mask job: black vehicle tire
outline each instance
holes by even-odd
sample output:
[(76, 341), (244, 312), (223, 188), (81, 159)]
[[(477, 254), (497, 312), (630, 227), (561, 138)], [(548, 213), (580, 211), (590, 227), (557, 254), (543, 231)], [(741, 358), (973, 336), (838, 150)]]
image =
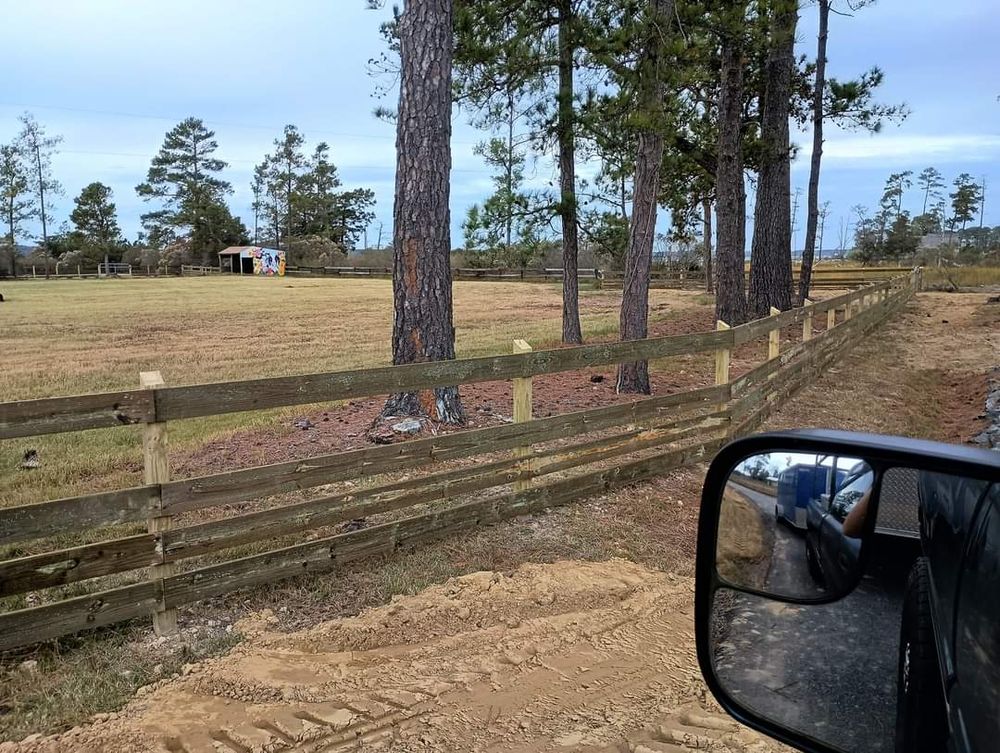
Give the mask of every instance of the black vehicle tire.
[(944, 750), (948, 734), (948, 725), (931, 613), (930, 578), (927, 559), (922, 556), (915, 561), (908, 578), (904, 598), (901, 623), (897, 685), (896, 753), (939, 753)]
[(806, 538), (806, 556), (809, 574), (817, 585), (825, 588), (825, 579), (821, 568), (819, 564), (818, 556), (810, 540)]

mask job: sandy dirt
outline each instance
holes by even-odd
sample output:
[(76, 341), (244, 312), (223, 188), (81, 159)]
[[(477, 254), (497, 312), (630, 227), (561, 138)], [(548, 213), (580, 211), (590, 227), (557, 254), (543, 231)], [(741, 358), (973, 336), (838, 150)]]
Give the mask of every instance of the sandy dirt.
[(1000, 304), (988, 302), (988, 293), (961, 294), (926, 292), (919, 295), (897, 314), (827, 368), (824, 378), (802, 390), (766, 422), (765, 429), (833, 427), (851, 430), (922, 437), (963, 444), (984, 429), (983, 415), (989, 370), (1000, 364)]
[(481, 572), (453, 579), (353, 617), (324, 623), (298, 633), (276, 634), (268, 610), (238, 624), (248, 639), (227, 656), (185, 668), (186, 674), (146, 688), (120, 713), (57, 737), (0, 746), (2, 751), (133, 751), (249, 753), (363, 750), (422, 751), (548, 751), (662, 753), (696, 750), (723, 753), (769, 753), (778, 747), (727, 718), (708, 697), (693, 654), (693, 580), (656, 572), (625, 560), (596, 563), (563, 561), (548, 565), (525, 565), (509, 573)]

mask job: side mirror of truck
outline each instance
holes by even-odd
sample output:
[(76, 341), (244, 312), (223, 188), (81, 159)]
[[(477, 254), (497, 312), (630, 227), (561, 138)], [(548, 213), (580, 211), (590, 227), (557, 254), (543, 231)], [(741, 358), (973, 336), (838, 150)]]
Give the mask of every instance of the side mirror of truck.
[(921, 523), (929, 508), (951, 493), (973, 506), (1000, 477), (1000, 454), (937, 443), (834, 431), (798, 431), (761, 435), (738, 440), (725, 447), (712, 462), (704, 485), (699, 525), (696, 570), (696, 639), (700, 666), (710, 689), (725, 709), (738, 720), (800, 750), (843, 753), (896, 750), (897, 732), (909, 740), (926, 720), (904, 718), (908, 706), (899, 689), (912, 694), (912, 664), (905, 607), (910, 569), (921, 554)]

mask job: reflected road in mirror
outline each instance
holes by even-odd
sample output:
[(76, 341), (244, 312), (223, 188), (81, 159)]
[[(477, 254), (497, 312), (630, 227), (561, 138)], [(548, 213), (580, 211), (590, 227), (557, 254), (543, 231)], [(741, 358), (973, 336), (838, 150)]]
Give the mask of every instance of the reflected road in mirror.
[(851, 753), (894, 750), (898, 645), (903, 591), (909, 564), (913, 561), (912, 542), (885, 540), (878, 557), (853, 593), (836, 602), (823, 605), (793, 605), (724, 588), (716, 592), (713, 613), (714, 660), (718, 679), (735, 698), (758, 713)]
[(720, 541), (731, 539), (749, 541), (760, 540), (760, 547), (755, 570), (746, 563), (741, 571), (725, 568), (722, 547), (718, 558), (720, 575), (736, 585), (751, 587), (768, 592), (801, 597), (823, 596), (824, 591), (809, 574), (802, 534), (779, 522), (774, 513), (776, 497), (757, 489), (731, 481), (727, 485), (723, 512), (739, 510), (741, 506), (753, 505), (757, 512), (757, 520), (748, 523), (749, 515), (742, 521), (728, 521), (723, 518), (720, 522)]

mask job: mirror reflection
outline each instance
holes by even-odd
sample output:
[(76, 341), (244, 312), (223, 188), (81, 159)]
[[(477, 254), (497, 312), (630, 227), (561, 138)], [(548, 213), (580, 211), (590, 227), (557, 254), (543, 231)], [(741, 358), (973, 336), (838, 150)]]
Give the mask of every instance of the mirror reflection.
[(859, 458), (789, 452), (772, 452), (750, 456), (734, 467), (727, 480), (721, 502), (716, 561), (719, 575), (731, 585), (798, 599), (830, 598), (846, 592), (857, 582), (862, 533), (874, 482), (874, 471)]
[[(767, 719), (849, 753), (947, 749), (948, 713), (959, 713), (972, 750), (992, 750), (1000, 730), (1000, 627), (994, 607), (1000, 572), (1000, 483), (905, 468), (874, 469), (856, 458), (774, 454), (746, 459), (731, 472), (721, 505), (717, 555), (718, 573), (730, 584), (714, 591), (711, 613), (711, 654), (716, 679), (735, 700)], [(787, 603), (768, 596), (803, 596), (811, 588), (842, 596), (831, 603)], [(869, 515), (875, 515), (874, 532), (864, 539), (864, 569), (859, 580), (860, 524)], [(941, 672), (946, 664), (957, 672), (950, 686)], [(744, 593), (739, 588), (752, 588), (765, 594)]]

